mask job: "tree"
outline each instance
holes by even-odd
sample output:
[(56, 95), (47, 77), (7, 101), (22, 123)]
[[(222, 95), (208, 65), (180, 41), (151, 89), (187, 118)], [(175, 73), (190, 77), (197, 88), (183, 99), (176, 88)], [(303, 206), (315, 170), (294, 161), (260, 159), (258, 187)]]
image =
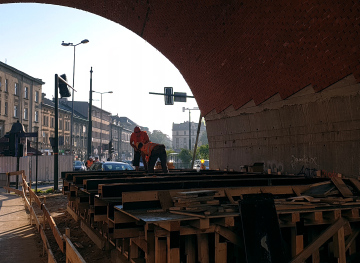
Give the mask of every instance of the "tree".
[(169, 136), (163, 133), (159, 130), (153, 130), (152, 134), (151, 132), (148, 133), (150, 141), (154, 143), (163, 144), (164, 144), (167, 149), (171, 149), (172, 147), (171, 141)]
[(201, 145), (199, 148), (198, 146), (197, 153), (199, 157), (199, 158), (204, 159), (209, 159), (209, 145), (208, 144), (204, 145)]
[(190, 150), (186, 149), (181, 149), (180, 153), (179, 154), (179, 158), (182, 162), (184, 164), (188, 166), (190, 165), (190, 161), (192, 160), (192, 155)]
[(205, 131), (201, 133), (199, 139), (199, 143), (200, 145), (204, 145), (208, 144), (207, 132)]

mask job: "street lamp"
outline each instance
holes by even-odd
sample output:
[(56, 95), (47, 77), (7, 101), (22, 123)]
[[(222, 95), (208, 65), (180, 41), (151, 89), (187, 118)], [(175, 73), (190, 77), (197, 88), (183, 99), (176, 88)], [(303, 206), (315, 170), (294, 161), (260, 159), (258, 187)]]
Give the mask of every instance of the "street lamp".
[[(64, 41), (63, 40), (61, 46), (72, 46), (74, 47), (74, 51), (73, 68), (73, 83), (72, 87), (74, 88), (75, 69), (75, 47), (81, 44), (85, 44), (89, 42), (89, 40), (87, 39), (85, 39), (80, 42), (81, 43), (76, 44), (70, 43), (64, 43)], [(72, 154), (73, 136), (73, 125), (74, 107), (74, 90), (72, 90), (72, 102), (71, 109), (72, 107), (71, 119), (71, 123), (70, 140), (70, 153)]]
[(101, 92), (93, 91), (91, 92), (98, 93), (101, 95), (101, 105), (100, 120), (100, 155), (102, 152), (102, 121), (103, 123), (102, 116), (102, 95), (108, 93), (113, 93), (113, 91)]
[(189, 111), (189, 150), (191, 150), (191, 110), (199, 110), (199, 108), (194, 108), (192, 109), (183, 107), (183, 111), (184, 113), (186, 109), (187, 110)]

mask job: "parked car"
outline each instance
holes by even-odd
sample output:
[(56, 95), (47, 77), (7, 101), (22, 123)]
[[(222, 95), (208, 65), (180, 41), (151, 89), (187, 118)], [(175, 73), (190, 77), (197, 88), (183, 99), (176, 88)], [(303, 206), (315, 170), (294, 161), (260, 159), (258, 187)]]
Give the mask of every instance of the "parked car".
[(86, 166), (85, 166), (84, 162), (80, 161), (74, 161), (73, 164), (73, 170), (76, 171), (84, 171), (86, 170)]
[(130, 165), (126, 163), (122, 162), (113, 162), (110, 161), (106, 162), (97, 162), (93, 163), (89, 170), (94, 170), (101, 171), (99, 170), (106, 171), (113, 171), (130, 170), (134, 170), (134, 168)]

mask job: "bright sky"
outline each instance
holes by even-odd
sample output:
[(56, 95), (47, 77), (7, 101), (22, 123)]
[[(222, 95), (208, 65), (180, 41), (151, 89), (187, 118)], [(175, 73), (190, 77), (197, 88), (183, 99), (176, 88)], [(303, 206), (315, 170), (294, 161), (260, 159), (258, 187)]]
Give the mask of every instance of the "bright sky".
[[(165, 105), (163, 96), (149, 94), (149, 92), (164, 93), (164, 87), (173, 87), (175, 92), (186, 92), (188, 96), (193, 94), (178, 69), (165, 57), (161, 53), (140, 37), (122, 26), (99, 16), (84, 11), (60, 6), (40, 4), (0, 4), (0, 30), (1, 34), (0, 49), (0, 61), (5, 63), (33, 77), (42, 79), (45, 83), (42, 90), (50, 100), (54, 95), (54, 74), (67, 74), (68, 83), (72, 83), (74, 47), (65, 47), (61, 45), (62, 41), (76, 44), (87, 38), (89, 43), (76, 46), (75, 81), (75, 101), (89, 101), (90, 73), (90, 68), (93, 67), (93, 90), (101, 92), (113, 91), (114, 94), (103, 94), (103, 109), (116, 115), (128, 117), (139, 125), (149, 127), (150, 131), (159, 130), (171, 137), (172, 122), (181, 123), (190, 119), (188, 111), (183, 112), (182, 107), (191, 108), (197, 107), (195, 99), (188, 99), (186, 103), (177, 102), (173, 105)], [(101, 107), (100, 94), (93, 93), (93, 105)], [(198, 122), (200, 112), (194, 109), (191, 113), (191, 121)]]

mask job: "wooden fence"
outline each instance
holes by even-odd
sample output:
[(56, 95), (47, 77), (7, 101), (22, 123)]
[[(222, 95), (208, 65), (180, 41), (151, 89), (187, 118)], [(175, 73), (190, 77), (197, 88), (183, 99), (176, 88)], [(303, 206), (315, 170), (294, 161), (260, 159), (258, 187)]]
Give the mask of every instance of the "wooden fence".
[[(30, 188), (26, 180), (25, 171), (23, 170), (16, 172), (11, 172), (7, 173), (7, 176), (21, 176), (22, 180), (22, 190), (13, 189), (7, 186), (3, 188), (10, 192), (14, 192), (19, 195), (23, 197), (25, 203), (25, 207), (30, 213), (30, 224), (32, 225), (36, 224), (36, 228), (39, 232), (43, 243), (43, 252), (48, 254), (48, 263), (55, 263), (57, 262), (53, 254), (51, 249), (46, 235), (44, 230), (46, 222), (48, 223), (51, 229), (60, 250), (64, 253), (66, 258), (66, 262), (77, 263), (86, 263), (80, 254), (76, 249), (69, 238), (71, 232), (67, 231), (64, 235), (60, 233), (54, 220), (46, 207), (46, 205), (40, 201), (40, 200), (33, 190)], [(43, 224), (40, 223), (32, 205), (33, 203), (37, 204), (43, 213)]]
[[(50, 156), (38, 156), (38, 181), (54, 181), (54, 155)], [(36, 156), (27, 156), (25, 157), (20, 157), (19, 162), (19, 170), (24, 170), (26, 175), (28, 175), (28, 180), (34, 182), (36, 179)], [(0, 173), (6, 173), (10, 171), (17, 171), (17, 157), (0, 157)], [(64, 171), (71, 171), (73, 168), (73, 156), (69, 155), (59, 155), (59, 175)], [(14, 182), (16, 178), (12, 178), (12, 182)]]

